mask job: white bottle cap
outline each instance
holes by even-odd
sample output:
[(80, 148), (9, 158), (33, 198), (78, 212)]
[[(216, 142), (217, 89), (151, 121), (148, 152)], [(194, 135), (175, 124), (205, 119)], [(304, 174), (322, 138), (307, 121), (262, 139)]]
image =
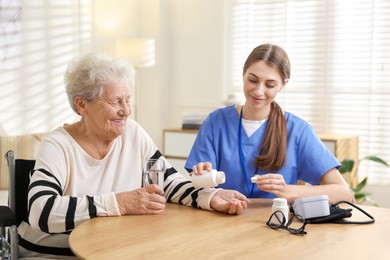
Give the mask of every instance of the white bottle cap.
[(287, 205), (287, 199), (283, 198), (274, 198), (273, 201), (274, 205), (279, 206)]
[(252, 183), (256, 183), (257, 179), (258, 179), (257, 175), (252, 177), (251, 176), (251, 181)]
[(226, 179), (225, 174), (223, 171), (218, 171), (216, 177), (217, 184), (221, 184), (225, 183)]

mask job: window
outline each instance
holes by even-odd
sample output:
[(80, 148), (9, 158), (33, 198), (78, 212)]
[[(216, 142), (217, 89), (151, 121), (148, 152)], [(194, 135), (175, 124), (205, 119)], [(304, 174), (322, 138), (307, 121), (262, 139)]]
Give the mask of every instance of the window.
[[(279, 96), (277, 101), (287, 110), (307, 120), (318, 132), (359, 136), (359, 150), (360, 158), (367, 155), (377, 155), (390, 162), (390, 105), (390, 72), (390, 2), (385, 0), (240, 0), (232, 0), (229, 31), (230, 39), (229, 53), (231, 52), (228, 70), (232, 76), (229, 88), (229, 92), (242, 91), (242, 67), (249, 52), (257, 45), (268, 42), (282, 46), (289, 54), (292, 65), (291, 79), (285, 90)], [(371, 162), (362, 161), (359, 168), (361, 176), (370, 171), (369, 183), (390, 183), (390, 169)]]
[(75, 118), (75, 114), (70, 108), (65, 91), (63, 81), (63, 76), (69, 61), (80, 54), (90, 51), (92, 46), (92, 0), (36, 0), (32, 1), (14, 0), (0, 1), (0, 37), (1, 41), (0, 48), (1, 53), (0, 70), (0, 135), (12, 135), (27, 134), (50, 131), (66, 122), (72, 122)]

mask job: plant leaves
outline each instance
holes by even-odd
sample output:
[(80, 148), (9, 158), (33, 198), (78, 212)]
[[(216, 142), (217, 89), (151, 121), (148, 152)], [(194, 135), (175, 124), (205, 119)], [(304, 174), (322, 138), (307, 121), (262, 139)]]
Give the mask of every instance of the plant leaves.
[(390, 167), (390, 165), (385, 161), (379, 157), (372, 155), (370, 156), (366, 156), (361, 159), (362, 160), (367, 160), (375, 162), (381, 164), (385, 166)]
[(369, 200), (369, 195), (371, 195), (371, 193), (365, 192), (355, 192), (354, 195), (355, 199), (358, 200), (364, 199), (365, 200)]
[[(366, 201), (370, 203), (375, 206), (378, 206), (378, 204), (368, 196), (372, 194), (361, 190), (366, 186), (367, 182), (367, 176), (353, 189), (352, 189), (356, 201)], [(353, 166), (354, 168), (355, 161), (354, 161), (350, 159), (346, 159), (341, 162), (341, 166), (338, 171), (342, 174), (350, 172), (352, 172)], [(366, 156), (361, 159), (356, 163), (360, 163), (363, 160), (373, 161), (373, 162), (381, 164), (385, 166), (390, 167), (390, 165), (384, 160), (379, 157), (374, 155), (369, 155), (371, 156)]]
[(353, 189), (354, 193), (360, 192), (366, 185), (367, 183), (367, 177), (366, 177)]
[(341, 162), (341, 167), (339, 168), (339, 172), (342, 174), (349, 172), (351, 172), (355, 163), (354, 160), (348, 159), (346, 159)]

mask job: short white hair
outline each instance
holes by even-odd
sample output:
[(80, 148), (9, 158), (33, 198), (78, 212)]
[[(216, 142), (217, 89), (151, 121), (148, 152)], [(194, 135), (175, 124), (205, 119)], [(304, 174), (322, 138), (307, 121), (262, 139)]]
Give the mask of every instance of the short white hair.
[(124, 81), (129, 89), (130, 90), (134, 89), (135, 81), (135, 75), (134, 68), (126, 58), (113, 58), (108, 55), (100, 53), (90, 53), (80, 58), (78, 58), (70, 62), (64, 76), (64, 80), (66, 91), (71, 108), (78, 114), (79, 114), (75, 105), (75, 97), (80, 96), (88, 100), (92, 100), (98, 98), (103, 93), (103, 89), (107, 84), (117, 80)]

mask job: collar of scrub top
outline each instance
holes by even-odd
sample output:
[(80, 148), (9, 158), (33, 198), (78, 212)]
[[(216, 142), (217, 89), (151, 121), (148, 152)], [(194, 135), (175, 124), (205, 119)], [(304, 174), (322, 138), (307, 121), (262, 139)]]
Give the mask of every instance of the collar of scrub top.
[[(244, 157), (243, 153), (242, 142), (241, 134), (242, 130), (242, 126), (243, 110), (243, 106), (240, 111), (240, 116), (238, 132), (238, 142), (239, 154), (240, 162), (242, 170), (243, 175), (248, 192), (249, 198), (252, 198), (253, 194), (254, 187), (254, 183), (251, 183), (247, 175)], [(258, 172), (258, 169), (257, 166), (254, 174), (255, 176)]]

